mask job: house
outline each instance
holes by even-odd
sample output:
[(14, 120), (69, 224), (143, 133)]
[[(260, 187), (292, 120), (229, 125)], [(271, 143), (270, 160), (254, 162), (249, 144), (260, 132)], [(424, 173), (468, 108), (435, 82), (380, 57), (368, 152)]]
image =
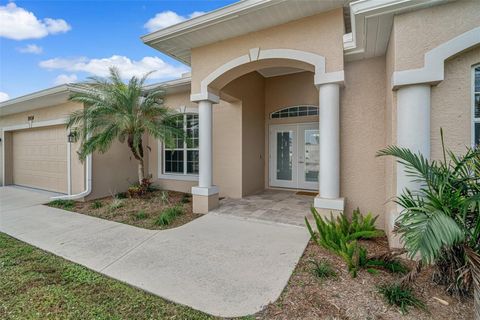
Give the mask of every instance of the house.
[[(392, 246), (399, 245), (390, 233), (399, 210), (390, 200), (405, 188), (415, 189), (416, 185), (392, 159), (376, 158), (375, 153), (389, 144), (408, 147), (432, 159), (442, 158), (439, 129), (444, 128), (446, 145), (459, 154), (480, 141), (480, 1), (413, 0), (303, 1), (245, 0), (141, 37), (144, 43), (190, 66), (192, 75), (162, 84), (167, 88), (166, 105), (177, 110), (184, 127), (192, 139), (169, 150), (151, 138), (146, 141), (149, 150), (147, 168), (155, 183), (163, 188), (193, 193), (194, 211), (205, 214), (219, 205), (219, 197), (241, 198), (271, 188), (310, 190), (318, 194), (312, 204), (322, 213), (352, 210), (357, 207), (380, 215), (379, 226), (388, 231)], [(0, 126), (2, 130), (2, 184), (17, 184), (41, 188), (88, 198), (103, 196), (115, 189), (119, 191), (135, 180), (135, 165), (125, 146), (117, 145), (105, 155), (95, 154), (82, 164), (74, 154), (79, 142), (69, 142), (64, 125), (65, 116), (72, 110), (81, 106), (67, 102), (68, 93), (75, 88), (65, 85), (0, 103)]]

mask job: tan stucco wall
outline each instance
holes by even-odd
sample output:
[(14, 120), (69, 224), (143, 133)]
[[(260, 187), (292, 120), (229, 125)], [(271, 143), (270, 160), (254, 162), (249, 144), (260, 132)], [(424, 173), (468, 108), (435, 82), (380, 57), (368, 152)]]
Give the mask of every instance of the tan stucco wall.
[(476, 64), (480, 63), (480, 47), (467, 51), (449, 60), (445, 64), (445, 78), (440, 84), (432, 87), (431, 98), (431, 158), (438, 160), (443, 158), (440, 135), (440, 128), (443, 128), (445, 144), (447, 148), (458, 154), (464, 154), (466, 150), (466, 146), (471, 146), (472, 142), (471, 132), (472, 128), (472, 66)]
[(238, 158), (234, 160), (236, 164), (241, 166), (241, 195), (247, 195), (256, 193), (264, 189), (264, 174), (265, 152), (264, 138), (265, 134), (264, 115), (265, 111), (265, 82), (263, 77), (256, 72), (252, 72), (241, 77), (233, 81), (225, 87), (222, 91), (240, 100), (241, 110), (240, 118), (230, 120), (241, 124), (241, 136), (240, 134), (241, 152)]
[(326, 57), (326, 72), (343, 70), (343, 35), (344, 31), (343, 14), (343, 9), (339, 8), (328, 12), (312, 16), (255, 32), (229, 39), (205, 46), (192, 49), (191, 57), (192, 75), (192, 93), (199, 93), (200, 81), (219, 67), (233, 59), (249, 53), (250, 48), (273, 49), (295, 49), (318, 54)]
[[(391, 90), (391, 81), (393, 73), (395, 70), (395, 32), (392, 30), (385, 58), (386, 69), (385, 98), (385, 146), (394, 145), (396, 144), (396, 91)], [(396, 195), (396, 161), (391, 157), (384, 157), (385, 171), (385, 207), (383, 212), (385, 221), (385, 229), (392, 231), (393, 221), (397, 211), (396, 204), (392, 201)]]
[(424, 62), (424, 54), (430, 50), (455, 37), (480, 25), (479, 12), (480, 14), (480, 1), (474, 0), (463, 0), (450, 3), (403, 14), (394, 17), (395, 47), (395, 70), (397, 71), (423, 67)]
[(137, 162), (131, 153), (126, 143), (122, 143), (115, 141), (106, 153), (102, 154), (98, 153), (93, 153), (92, 191), (86, 200), (115, 195), (116, 193), (126, 191), (131, 184), (138, 182), (137, 166)]
[(385, 146), (385, 89), (386, 85), (385, 74), (385, 57), (379, 57), (345, 64), (345, 86), (341, 91), (341, 169), (341, 195), (347, 197), (345, 212), (350, 215), (352, 210), (358, 207), (365, 213), (369, 211), (378, 216), (377, 225), (383, 229), (384, 222), (383, 217), (385, 194), (385, 167), (384, 160), (375, 157), (376, 152)]

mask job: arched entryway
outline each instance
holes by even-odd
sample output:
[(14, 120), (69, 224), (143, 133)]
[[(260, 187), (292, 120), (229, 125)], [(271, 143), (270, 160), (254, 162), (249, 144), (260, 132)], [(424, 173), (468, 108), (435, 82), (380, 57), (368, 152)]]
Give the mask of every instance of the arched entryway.
[[(319, 137), (318, 144), (319, 177), (315, 183), (317, 187), (311, 188), (312, 184), (298, 184), (299, 179), (297, 175), (297, 186), (289, 185), (285, 186), (302, 189), (315, 189), (319, 194), (315, 200), (315, 206), (320, 209), (331, 210), (344, 210), (344, 200), (340, 195), (340, 177), (339, 100), (339, 91), (344, 78), (343, 71), (325, 73), (325, 58), (319, 55), (303, 51), (288, 49), (267, 49), (251, 48), (249, 53), (238, 57), (220, 66), (203, 79), (199, 86), (200, 92), (192, 92), (191, 100), (197, 102), (199, 106), (200, 148), (200, 163), (199, 186), (192, 189), (194, 197), (194, 210), (198, 212), (205, 212), (218, 205), (218, 187), (213, 185), (212, 122), (212, 105), (218, 103), (224, 92), (224, 88), (233, 81), (253, 72), (261, 72), (267, 70), (289, 70), (293, 73), (306, 72), (311, 75), (310, 86), (316, 89), (316, 106), (319, 106), (317, 114), (310, 126), (301, 121), (301, 127), (297, 122), (295, 130), (288, 128), (282, 132), (295, 132), (298, 138), (299, 131), (304, 136), (308, 130), (313, 131)], [(292, 170), (298, 170), (298, 164), (305, 160), (298, 156), (298, 139), (297, 141), (297, 157), (292, 156), (297, 162)], [(280, 143), (269, 139), (267, 134), (267, 143)], [(293, 138), (293, 134), (285, 137), (287, 142)], [(272, 156), (267, 150), (268, 157)], [(271, 175), (271, 170), (266, 171)], [(306, 145), (304, 140), (301, 144)], [(265, 162), (270, 165), (270, 161)]]

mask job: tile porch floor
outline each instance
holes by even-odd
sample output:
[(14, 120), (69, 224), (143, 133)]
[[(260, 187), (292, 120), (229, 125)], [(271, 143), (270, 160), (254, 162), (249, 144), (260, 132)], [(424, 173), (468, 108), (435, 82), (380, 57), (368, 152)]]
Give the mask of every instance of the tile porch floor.
[(270, 190), (266, 190), (261, 193), (255, 195), (247, 196), (241, 199), (236, 199), (226, 198), (221, 200), (219, 208), (212, 211), (211, 213), (231, 215), (243, 218), (263, 220), (267, 221), (294, 225), (301, 226), (305, 226), (304, 217), (310, 214), (310, 208), (313, 204), (314, 196), (304, 195), (297, 195), (295, 191)]

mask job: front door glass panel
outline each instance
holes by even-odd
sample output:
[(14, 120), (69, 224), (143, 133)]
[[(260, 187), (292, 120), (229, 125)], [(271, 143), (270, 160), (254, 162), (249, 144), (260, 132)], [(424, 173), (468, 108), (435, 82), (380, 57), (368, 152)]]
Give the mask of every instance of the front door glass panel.
[(277, 161), (276, 176), (277, 180), (283, 180), (292, 181), (292, 168), (293, 152), (292, 143), (293, 135), (292, 131), (284, 131), (282, 132), (277, 132)]
[(304, 178), (306, 182), (318, 182), (319, 170), (319, 130), (310, 130), (306, 129), (304, 136), (304, 155), (305, 161), (304, 174)]

